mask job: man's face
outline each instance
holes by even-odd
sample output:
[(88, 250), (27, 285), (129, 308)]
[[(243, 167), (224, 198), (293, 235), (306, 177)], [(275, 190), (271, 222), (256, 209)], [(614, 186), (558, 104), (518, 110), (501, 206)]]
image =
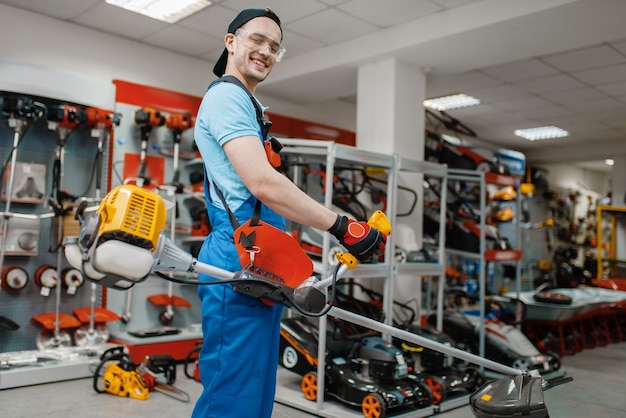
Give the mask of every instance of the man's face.
[(231, 34), (227, 36), (227, 43), (230, 41), (233, 55), (229, 59), (227, 68), (227, 72), (236, 75), (240, 75), (249, 83), (255, 85), (262, 81), (268, 76), (276, 62), (277, 53), (277, 49), (280, 45), (281, 33), (279, 26), (271, 19), (266, 17), (259, 17), (251, 20), (242, 26), (235, 35)]

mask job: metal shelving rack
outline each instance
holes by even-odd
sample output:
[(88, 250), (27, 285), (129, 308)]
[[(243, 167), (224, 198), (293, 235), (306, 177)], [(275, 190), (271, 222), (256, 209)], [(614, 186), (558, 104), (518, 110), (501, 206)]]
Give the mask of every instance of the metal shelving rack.
[[(403, 171), (429, 174), (440, 177), (445, 180), (447, 173), (445, 167), (434, 163), (414, 161), (394, 155), (388, 155), (364, 150), (328, 141), (297, 139), (280, 139), (283, 146), (282, 155), (295, 157), (306, 161), (324, 163), (326, 168), (324, 204), (330, 208), (332, 204), (333, 178), (337, 164), (361, 167), (372, 167), (384, 169), (387, 174), (387, 214), (392, 224), (395, 223), (397, 196), (397, 174)], [(394, 242), (393, 233), (388, 239), (383, 263), (373, 264), (361, 264), (349, 272), (351, 279), (382, 278), (384, 281), (384, 303), (385, 321), (389, 326), (392, 320), (393, 294), (393, 278), (399, 274), (410, 274), (443, 277), (445, 268), (443, 264), (444, 258), (443, 245), (446, 229), (442, 226), (440, 237), (441, 245), (438, 263), (397, 263), (393, 255)], [(325, 402), (324, 396), (318, 396), (315, 404), (303, 398), (298, 384), (294, 383), (294, 374), (279, 369), (276, 397), (277, 401), (323, 417), (342, 417), (363, 416), (336, 402)], [(318, 394), (323, 394), (325, 390), (325, 359), (327, 319), (324, 315), (319, 321), (318, 364), (317, 370), (318, 382)], [(412, 411), (397, 416), (423, 417), (432, 415), (435, 411), (435, 406)], [(324, 233), (322, 254), (328, 254), (330, 243), (330, 234)], [(322, 257), (322, 272), (326, 274), (330, 273), (328, 257)], [(443, 280), (439, 280), (440, 288), (438, 299), (443, 300)], [(441, 214), (445, 213), (445, 205), (443, 205)], [(295, 178), (296, 183), (301, 179)]]
[[(625, 271), (626, 261), (620, 254), (624, 251), (618, 251), (619, 244), (624, 240), (624, 225), (626, 225), (626, 207), (603, 205), (598, 205), (596, 209), (597, 257), (597, 271), (596, 280), (600, 282), (604, 279), (613, 279), (617, 278), (623, 280), (624, 275), (616, 273)], [(606, 255), (604, 249), (607, 244)]]
[[(437, 309), (436, 315), (437, 321), (436, 326), (437, 330), (442, 331), (443, 311), (443, 303), (445, 279), (445, 259), (446, 255), (444, 250), (445, 246), (445, 223), (441, 221), (439, 225), (438, 244), (438, 257), (436, 263), (396, 263), (394, 258), (394, 276), (401, 275), (408, 275), (438, 277), (437, 286), (437, 301), (436, 305)], [(426, 176), (436, 177), (440, 179), (441, 184), (447, 184), (447, 177), (448, 175), (447, 166), (424, 161), (418, 161), (400, 157), (396, 155), (396, 173), (409, 172), (420, 173)], [(441, 191), (439, 210), (440, 219), (445, 219), (447, 196), (447, 189), (445, 186)], [(386, 313), (391, 311), (392, 300), (389, 300), (387, 308)], [(395, 211), (392, 215), (392, 224), (395, 224), (396, 216)], [(391, 282), (389, 286), (388, 292), (391, 292)], [(430, 304), (426, 305), (430, 308)]]
[(487, 201), (486, 193), (488, 185), (507, 186), (512, 186), (516, 193), (515, 224), (515, 234), (518, 239), (518, 247), (521, 234), (521, 223), (519, 219), (521, 215), (521, 202), (519, 188), (519, 181), (516, 177), (489, 172), (454, 169), (449, 169), (448, 174), (448, 181), (463, 181), (478, 184), (479, 195), (480, 235), (478, 252), (463, 251), (450, 248), (446, 248), (446, 253), (469, 259), (478, 260), (480, 264), (478, 271), (479, 311), (479, 355), (484, 358), (485, 352), (485, 341), (486, 333), (484, 323), (485, 318), (486, 278), (486, 272), (487, 262), (515, 262), (516, 268), (516, 291), (519, 297), (521, 290), (521, 250), (514, 249), (506, 250), (486, 249), (486, 235)]

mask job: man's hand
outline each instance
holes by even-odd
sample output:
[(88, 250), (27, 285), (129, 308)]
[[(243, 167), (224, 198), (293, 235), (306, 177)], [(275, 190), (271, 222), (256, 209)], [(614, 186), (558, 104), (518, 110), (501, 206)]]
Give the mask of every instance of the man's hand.
[(383, 254), (385, 249), (386, 237), (383, 233), (364, 222), (351, 219), (344, 216), (338, 215), (337, 219), (334, 224), (328, 231), (339, 240), (344, 247), (361, 262), (367, 261), (374, 253)]

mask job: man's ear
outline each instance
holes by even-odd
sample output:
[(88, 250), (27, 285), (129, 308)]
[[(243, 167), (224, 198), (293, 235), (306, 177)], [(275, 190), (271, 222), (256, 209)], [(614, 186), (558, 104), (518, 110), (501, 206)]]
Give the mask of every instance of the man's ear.
[(229, 34), (226, 34), (224, 39), (225, 41), (225, 46), (228, 51), (232, 53), (234, 50), (234, 43), (235, 35), (231, 33), (227, 33)]

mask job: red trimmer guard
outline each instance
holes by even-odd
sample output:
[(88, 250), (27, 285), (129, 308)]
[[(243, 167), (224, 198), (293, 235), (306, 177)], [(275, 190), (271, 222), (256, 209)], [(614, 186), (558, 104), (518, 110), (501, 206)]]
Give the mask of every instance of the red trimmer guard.
[(313, 269), (313, 263), (295, 239), (291, 236), (277, 228), (261, 221), (257, 221), (257, 226), (251, 226), (251, 221), (247, 221), (234, 232), (234, 238), (237, 248), (241, 265), (245, 266), (251, 262), (251, 258), (242, 241), (247, 237), (253, 238), (253, 247), (255, 251), (253, 264), (282, 278), (287, 286), (294, 288), (311, 276)]

